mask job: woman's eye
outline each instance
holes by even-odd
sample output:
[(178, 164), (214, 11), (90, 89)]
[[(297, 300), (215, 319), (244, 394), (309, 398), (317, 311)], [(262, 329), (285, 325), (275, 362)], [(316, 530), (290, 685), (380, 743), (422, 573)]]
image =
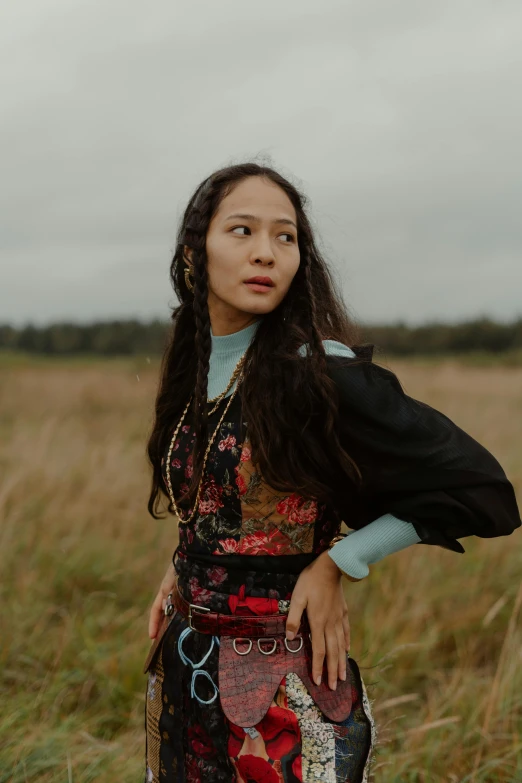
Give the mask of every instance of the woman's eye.
[[(238, 229), (245, 229), (249, 232), (250, 232), (250, 228), (246, 226), (237, 226), (232, 229), (233, 233), (234, 232)], [(290, 242), (294, 242), (294, 238), (292, 234), (288, 233), (284, 233), (279, 236), (284, 236), (289, 237)]]

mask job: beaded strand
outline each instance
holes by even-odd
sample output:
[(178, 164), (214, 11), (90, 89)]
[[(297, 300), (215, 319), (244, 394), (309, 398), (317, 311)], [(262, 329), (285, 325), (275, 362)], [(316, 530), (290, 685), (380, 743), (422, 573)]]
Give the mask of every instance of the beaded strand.
[(175, 499), (171, 479), (171, 457), (174, 444), (181, 426), (185, 418), (193, 398), (192, 394), (176, 427), (170, 443), (167, 456), (166, 477), (168, 490), (174, 513), (179, 523), (188, 524), (194, 517), (197, 512), (202, 486), (205, 467), (210, 449), (221, 426), (223, 420), (238, 390), (240, 384), (243, 378), (243, 371), (245, 354), (242, 355), (236, 366), (229, 382), (225, 390), (217, 397), (206, 402), (216, 402), (209, 415), (215, 411), (237, 378), (238, 382), (236, 387), (231, 396), (210, 439), (205, 452), (200, 479), (193, 511), (187, 519), (183, 519), (180, 514)]

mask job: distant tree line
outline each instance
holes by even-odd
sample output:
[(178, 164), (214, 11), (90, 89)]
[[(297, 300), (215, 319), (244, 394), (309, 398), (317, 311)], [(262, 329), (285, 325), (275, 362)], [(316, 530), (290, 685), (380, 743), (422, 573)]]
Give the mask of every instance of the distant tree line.
[(137, 320), (115, 320), (84, 325), (64, 322), (42, 327), (30, 325), (20, 328), (14, 328), (8, 325), (0, 326), (0, 349), (8, 349), (33, 353), (60, 355), (95, 354), (102, 355), (126, 355), (139, 354), (154, 355), (162, 352), (167, 333), (168, 324), (163, 321), (157, 320), (145, 324)]
[(482, 318), (455, 324), (432, 323), (413, 327), (402, 324), (380, 326), (376, 325), (363, 327), (364, 340), (375, 344), (376, 348), (398, 355), (429, 354), (457, 354), (480, 351), (494, 353), (503, 353), (522, 349), (522, 318), (510, 323), (498, 323), (487, 318)]
[[(169, 326), (166, 322), (157, 320), (145, 323), (135, 320), (115, 320), (84, 325), (63, 322), (41, 327), (30, 325), (19, 328), (0, 324), (0, 349), (54, 355), (97, 354), (102, 355), (122, 355), (143, 354), (152, 356), (162, 354)], [(485, 318), (454, 324), (431, 323), (419, 326), (409, 326), (403, 323), (391, 325), (361, 325), (362, 342), (375, 344), (376, 350), (398, 355), (462, 353), (480, 351), (499, 353), (522, 349), (522, 317), (512, 323), (504, 324)]]

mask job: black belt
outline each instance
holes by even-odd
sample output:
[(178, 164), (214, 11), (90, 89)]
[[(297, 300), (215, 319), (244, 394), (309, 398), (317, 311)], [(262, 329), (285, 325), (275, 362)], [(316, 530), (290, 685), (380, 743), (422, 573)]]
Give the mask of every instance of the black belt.
[[(316, 559), (317, 554), (311, 553), (292, 555), (241, 555), (233, 554), (215, 555), (179, 550), (182, 555), (205, 565), (217, 565), (232, 570), (244, 570), (275, 574), (292, 574), (299, 575), (303, 569)], [(173, 557), (174, 562), (179, 546), (175, 551)]]

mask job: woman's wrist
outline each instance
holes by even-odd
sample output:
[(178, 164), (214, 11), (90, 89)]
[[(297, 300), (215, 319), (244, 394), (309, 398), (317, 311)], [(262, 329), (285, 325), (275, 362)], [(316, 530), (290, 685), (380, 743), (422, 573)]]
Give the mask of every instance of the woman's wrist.
[(347, 536), (343, 534), (339, 534), (332, 539), (329, 544), (328, 548), (324, 554), (327, 555), (329, 560), (334, 563), (340, 574), (350, 581), (356, 582), (361, 581), (363, 577), (355, 577), (350, 574), (346, 571), (341, 568), (341, 567), (331, 555), (331, 550), (335, 547), (337, 543), (344, 540)]
[(333, 578), (338, 578), (345, 575), (343, 571), (342, 571), (331, 557), (329, 557), (329, 550), (325, 550), (314, 560), (313, 565), (317, 564), (329, 574), (331, 574)]

